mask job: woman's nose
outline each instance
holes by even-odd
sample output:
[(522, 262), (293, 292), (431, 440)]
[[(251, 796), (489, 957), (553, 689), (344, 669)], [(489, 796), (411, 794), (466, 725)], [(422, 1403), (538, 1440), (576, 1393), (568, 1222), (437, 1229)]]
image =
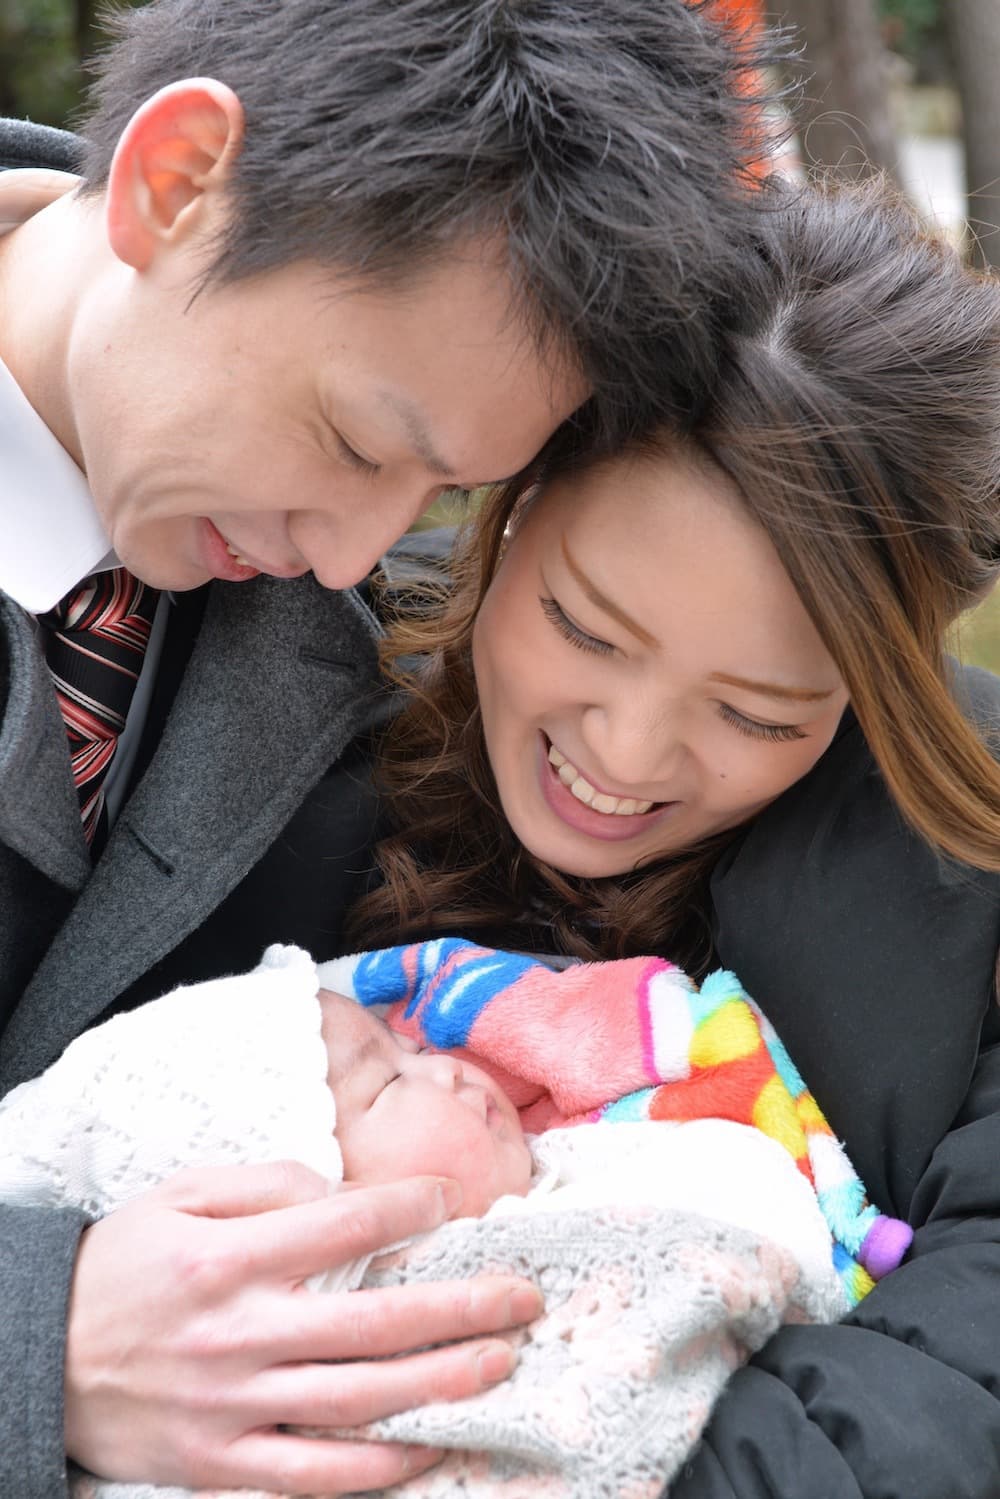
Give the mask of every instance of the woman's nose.
[(656, 791), (675, 774), (684, 753), (684, 743), (677, 716), (661, 711), (652, 714), (637, 703), (622, 702), (586, 709), (583, 721), (583, 741), (594, 757), (594, 775), (604, 775), (617, 788)]

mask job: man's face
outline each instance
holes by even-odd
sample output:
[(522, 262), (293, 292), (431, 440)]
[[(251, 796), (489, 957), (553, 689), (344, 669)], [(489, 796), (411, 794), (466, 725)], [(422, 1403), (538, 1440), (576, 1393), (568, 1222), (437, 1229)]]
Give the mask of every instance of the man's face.
[(191, 297), (196, 269), (193, 257), (167, 256), (146, 272), (116, 277), (91, 301), (79, 344), (89, 356), (69, 362), (77, 453), (116, 553), (138, 576), (157, 586), (186, 590), (214, 578), (243, 582), (262, 572), (289, 578), (312, 570), (321, 583), (335, 589), (354, 584), (446, 487), (473, 487), (518, 473), (587, 394), (585, 383), (567, 361), (543, 360), (512, 308), (509, 282), (494, 258), (473, 246), (401, 288), (379, 289), (338, 278), (329, 270), (303, 262)]

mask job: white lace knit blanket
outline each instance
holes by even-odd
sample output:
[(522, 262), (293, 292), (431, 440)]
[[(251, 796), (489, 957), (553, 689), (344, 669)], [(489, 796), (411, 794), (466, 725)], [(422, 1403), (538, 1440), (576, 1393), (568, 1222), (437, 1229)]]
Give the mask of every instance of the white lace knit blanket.
[[(369, 1435), (455, 1449), (437, 1469), (389, 1492), (419, 1499), (466, 1494), (492, 1499), (655, 1499), (695, 1445), (727, 1377), (786, 1322), (831, 1320), (844, 1312), (844, 1293), (830, 1263), (828, 1230), (811, 1192), (781, 1147), (743, 1126), (704, 1121), (690, 1125), (620, 1124), (543, 1135), (534, 1143), (542, 1180), (527, 1199), (503, 1199), (484, 1220), (452, 1223), (367, 1268), (366, 1286), (469, 1276), (482, 1271), (518, 1272), (538, 1281), (547, 1310), (531, 1328), (513, 1335), (520, 1361), (510, 1381), (466, 1402), (426, 1406), (372, 1426)], [(294, 949), (272, 949), (253, 974), (187, 988), (86, 1033), (45, 1075), (15, 1090), (0, 1105), (0, 1200), (81, 1206), (96, 1216), (106, 1214), (183, 1166), (297, 1158), (336, 1181), (341, 1173), (312, 962)], [(73, 1499), (185, 1499), (187, 1491), (104, 1481), (74, 1472)], [(325, 1290), (358, 1284), (364, 1265), (324, 1286)]]

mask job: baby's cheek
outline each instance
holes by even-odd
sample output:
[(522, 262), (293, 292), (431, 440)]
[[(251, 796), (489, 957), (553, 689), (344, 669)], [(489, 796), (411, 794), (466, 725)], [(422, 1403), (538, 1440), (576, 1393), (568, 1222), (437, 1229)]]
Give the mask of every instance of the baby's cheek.
[(379, 1142), (380, 1169), (384, 1179), (418, 1175), (439, 1175), (457, 1180), (463, 1187), (466, 1199), (480, 1196), (483, 1188), (493, 1177), (496, 1165), (491, 1141), (483, 1139), (464, 1110), (449, 1117), (436, 1117), (429, 1111), (419, 1121), (395, 1132), (397, 1137), (391, 1145), (384, 1139)]
[(522, 1139), (517, 1150), (511, 1147), (505, 1152), (506, 1166), (506, 1179), (502, 1187), (502, 1194), (525, 1195), (529, 1189), (533, 1168), (533, 1163), (527, 1145)]
[(358, 1127), (340, 1134), (345, 1180), (363, 1185), (375, 1185), (399, 1181), (413, 1176), (449, 1174), (443, 1163), (443, 1154), (434, 1140), (425, 1140), (411, 1122), (405, 1129), (391, 1125), (385, 1120), (376, 1121), (369, 1117)]
[(491, 1132), (480, 1126), (457, 1131), (441, 1164), (441, 1171), (459, 1182), (463, 1189), (463, 1201), (458, 1215), (464, 1217), (478, 1217), (484, 1214), (498, 1197), (512, 1193), (520, 1195), (526, 1190), (530, 1173), (530, 1162), (523, 1158), (521, 1152), (513, 1150), (510, 1143), (497, 1140)]

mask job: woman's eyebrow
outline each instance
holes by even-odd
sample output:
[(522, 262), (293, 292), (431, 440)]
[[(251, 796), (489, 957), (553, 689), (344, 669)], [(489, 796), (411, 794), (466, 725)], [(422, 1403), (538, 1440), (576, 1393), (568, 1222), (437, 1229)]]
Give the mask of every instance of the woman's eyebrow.
[(592, 603), (612, 618), (642, 643), (651, 647), (657, 646), (657, 640), (617, 605), (606, 597), (586, 575), (570, 553), (565, 535), (561, 539), (561, 550), (568, 569), (580, 588)]
[(711, 673), (709, 680), (740, 688), (783, 701), (819, 702), (829, 698), (836, 689), (822, 690), (785, 686), (757, 681), (725, 673)]

